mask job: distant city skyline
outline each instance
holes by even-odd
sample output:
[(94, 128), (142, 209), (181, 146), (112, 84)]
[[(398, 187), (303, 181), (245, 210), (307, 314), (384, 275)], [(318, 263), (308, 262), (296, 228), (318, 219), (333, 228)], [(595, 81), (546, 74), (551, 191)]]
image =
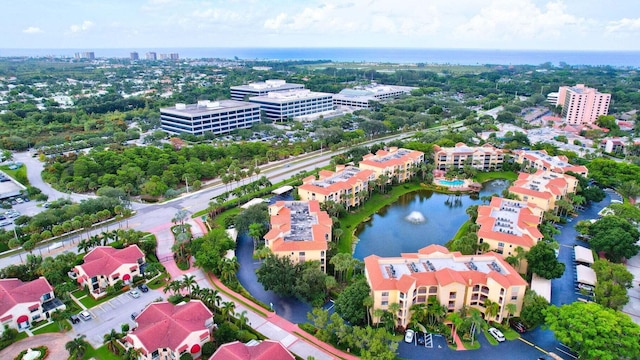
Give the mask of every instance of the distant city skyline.
[(36, 49), (41, 48), (79, 48), (90, 49), (113, 48), (240, 47), (384, 47), (531, 50), (612, 50), (627, 51), (640, 50), (640, 8), (634, 0), (601, 1), (597, 0), (428, 0), (302, 0), (293, 2), (282, 0), (228, 0), (224, 1), (162, 0), (113, 0), (102, 2), (74, 0), (34, 0), (3, 3), (0, 48)]

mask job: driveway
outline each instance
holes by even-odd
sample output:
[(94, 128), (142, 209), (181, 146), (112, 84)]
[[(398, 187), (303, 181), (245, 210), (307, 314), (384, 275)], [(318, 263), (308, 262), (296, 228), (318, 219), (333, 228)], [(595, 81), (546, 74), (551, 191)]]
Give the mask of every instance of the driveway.
[(73, 339), (73, 334), (69, 333), (45, 333), (47, 334), (35, 335), (36, 336), (26, 338), (16, 343), (10, 345), (6, 348), (0, 351), (0, 359), (13, 359), (22, 351), (27, 349), (44, 345), (48, 347), (49, 352), (48, 359), (67, 359), (69, 355), (68, 351), (65, 348), (65, 344)]
[(159, 298), (164, 298), (165, 294), (160, 290), (156, 290), (150, 289), (147, 293), (139, 292), (140, 297), (136, 299), (130, 296), (128, 292), (122, 294), (117, 297), (88, 310), (92, 314), (93, 318), (87, 321), (81, 320), (79, 324), (74, 324), (71, 333), (74, 337), (81, 334), (86, 335), (86, 340), (90, 342), (94, 347), (100, 347), (103, 343), (103, 336), (113, 329), (121, 333), (121, 325), (127, 323), (132, 329), (136, 324), (131, 318), (131, 314), (135, 312), (139, 313), (148, 304)]

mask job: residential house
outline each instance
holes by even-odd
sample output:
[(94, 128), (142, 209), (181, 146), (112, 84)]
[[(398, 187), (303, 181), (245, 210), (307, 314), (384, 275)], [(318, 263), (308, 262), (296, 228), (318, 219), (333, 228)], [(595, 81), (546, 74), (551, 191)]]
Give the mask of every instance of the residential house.
[(293, 360), (296, 358), (278, 341), (266, 339), (261, 341), (252, 341), (246, 344), (237, 341), (221, 345), (209, 359), (210, 360)]
[(66, 307), (59, 299), (55, 298), (54, 290), (45, 277), (40, 277), (32, 281), (24, 282), (15, 278), (0, 279), (0, 326), (8, 325), (10, 328), (14, 328), (20, 330), (28, 329), (33, 322), (49, 319), (53, 311), (66, 309)]
[(145, 255), (137, 245), (131, 245), (123, 249), (118, 249), (108, 246), (98, 246), (87, 253), (84, 258), (84, 263), (76, 266), (73, 271), (77, 274), (77, 280), (80, 285), (88, 287), (91, 295), (96, 299), (105, 295), (105, 290), (108, 286), (112, 286), (121, 279), (126, 284), (131, 283), (134, 276), (142, 276), (140, 268), (145, 262)]

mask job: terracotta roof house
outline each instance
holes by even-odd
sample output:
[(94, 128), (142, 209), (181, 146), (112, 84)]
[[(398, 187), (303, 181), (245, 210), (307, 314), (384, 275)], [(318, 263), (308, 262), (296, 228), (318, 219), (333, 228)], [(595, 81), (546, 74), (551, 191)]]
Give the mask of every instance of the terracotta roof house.
[(332, 201), (338, 203), (342, 203), (348, 209), (359, 205), (363, 199), (362, 194), (367, 191), (369, 182), (376, 179), (375, 173), (371, 170), (364, 170), (351, 166), (338, 165), (335, 172), (327, 170), (320, 170), (318, 180), (313, 175), (303, 179), (303, 184), (298, 187), (298, 193), (302, 201), (317, 200), (321, 203), (328, 201)]
[(578, 181), (575, 177), (568, 175), (551, 171), (546, 171), (538, 170), (535, 174), (523, 173), (519, 173), (518, 178), (509, 189), (509, 192), (513, 193), (521, 200), (525, 202), (533, 203), (538, 207), (546, 211), (554, 210), (556, 207), (556, 201), (564, 198), (567, 194), (576, 192)]
[(29, 328), (32, 322), (50, 318), (51, 313), (57, 310), (63, 310), (67, 308), (59, 299), (55, 298), (53, 289), (44, 276), (29, 282), (24, 282), (16, 278), (0, 279), (0, 326), (8, 325), (9, 327), (21, 330)]
[(126, 285), (133, 280), (133, 276), (141, 276), (140, 266), (145, 263), (145, 255), (137, 245), (132, 245), (122, 249), (118, 249), (108, 246), (98, 246), (85, 255), (83, 264), (75, 266), (73, 271), (77, 274), (77, 280), (80, 285), (88, 287), (91, 295), (95, 298), (104, 297), (106, 287), (114, 285), (117, 281), (122, 280)]
[(573, 165), (568, 162), (568, 158), (565, 156), (551, 156), (544, 150), (515, 150), (512, 152), (518, 156), (514, 160), (520, 164), (525, 164), (529, 167), (537, 169), (537, 170), (550, 171), (563, 174), (567, 172), (571, 172), (579, 174), (585, 177), (588, 177), (588, 170), (585, 166), (579, 165)]
[(481, 146), (468, 146), (464, 143), (460, 142), (453, 147), (441, 147), (435, 144), (433, 149), (434, 153), (434, 157), (435, 169), (440, 170), (446, 170), (452, 167), (457, 169), (462, 168), (467, 164), (479, 170), (485, 171), (501, 169), (504, 161), (504, 153), (502, 149), (498, 149), (488, 143)]
[(368, 154), (364, 156), (362, 161), (360, 161), (358, 167), (364, 170), (371, 170), (375, 173), (375, 177), (378, 178), (383, 175), (389, 176), (389, 183), (395, 178), (398, 183), (402, 183), (410, 179), (413, 173), (418, 172), (418, 166), (424, 162), (424, 153), (419, 151), (411, 150), (402, 148), (393, 147), (379, 150), (374, 154)]
[[(516, 250), (519, 246), (524, 251), (528, 251), (544, 237), (538, 228), (542, 220), (543, 210), (533, 203), (529, 203), (497, 197), (493, 197), (489, 205), (482, 205), (478, 207), (478, 215), (475, 223), (479, 225), (477, 235), (479, 244), (485, 243), (489, 245), (489, 249), (505, 256), (516, 255)], [(522, 273), (526, 273), (527, 261), (521, 261), (518, 271)]]
[(488, 299), (499, 304), (499, 310), (494, 320), (501, 321), (508, 313), (505, 305), (512, 303), (516, 305), (516, 316), (520, 313), (527, 283), (512, 266), (505, 261), (501, 255), (491, 252), (480, 255), (463, 255), (458, 252), (451, 252), (442, 245), (430, 245), (414, 253), (404, 253), (397, 257), (382, 258), (376, 255), (371, 255), (365, 258), (365, 275), (369, 285), (374, 302), (372, 311), (378, 309), (387, 310), (390, 304), (396, 303), (401, 306), (397, 314), (397, 326), (407, 327), (411, 317), (411, 306), (415, 304), (425, 304), (432, 296), (450, 312), (456, 311), (464, 306), (476, 308), (484, 313), (484, 302)]
[(264, 236), (265, 244), (275, 255), (288, 257), (295, 263), (316, 260), (321, 263), (321, 270), (326, 271), (326, 254), (328, 247), (328, 243), (332, 238), (332, 220), (326, 212), (320, 209), (320, 203), (316, 200), (308, 201), (279, 201), (268, 207), (270, 218), (271, 229)]
[(214, 326), (213, 313), (199, 300), (191, 300), (191, 301), (174, 305), (168, 302), (161, 302), (151, 303), (134, 319), (137, 325), (125, 338), (127, 347), (133, 347), (141, 352), (141, 359), (147, 360), (166, 359), (179, 359), (182, 354), (188, 352), (195, 358), (201, 357), (202, 344), (211, 341), (211, 331)]
[(210, 360), (292, 360), (296, 358), (279, 342), (272, 340), (264, 340), (259, 342), (252, 342), (245, 344), (237, 341), (221, 345), (209, 359)]

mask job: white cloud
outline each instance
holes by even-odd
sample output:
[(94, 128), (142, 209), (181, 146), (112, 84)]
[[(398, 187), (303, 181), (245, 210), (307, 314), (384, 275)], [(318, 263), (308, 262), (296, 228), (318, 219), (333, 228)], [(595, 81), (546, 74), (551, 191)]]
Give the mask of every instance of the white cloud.
[(606, 31), (610, 33), (618, 33), (633, 32), (640, 31), (640, 18), (631, 19), (627, 18), (624, 18), (619, 20), (609, 22), (606, 26)]
[(28, 27), (22, 31), (23, 33), (32, 34), (42, 33), (43, 31), (38, 27), (30, 26)]
[(86, 20), (81, 23), (83, 24), (75, 24), (70, 26), (70, 31), (74, 33), (83, 32), (83, 31), (87, 31), (96, 25), (92, 21)]
[(582, 31), (581, 27), (587, 22), (585, 19), (577, 17), (567, 12), (564, 4), (560, 1), (551, 1), (540, 7), (530, 0), (515, 1), (511, 0), (493, 0), (486, 6), (480, 9), (478, 13), (467, 21), (456, 28), (455, 33), (458, 37), (483, 39), (492, 38), (499, 40), (545, 38), (556, 38), (562, 35), (564, 30), (571, 28), (573, 33)]
[(446, 5), (443, 0), (432, 0), (427, 4), (422, 0), (403, 0), (402, 5), (389, 1), (353, 0), (348, 3), (338, 0), (325, 0), (319, 4), (288, 12), (281, 12), (264, 20), (263, 25), (265, 29), (281, 33), (292, 32), (302, 32), (323, 34), (356, 33), (375, 33), (391, 35), (422, 35), (432, 33), (440, 28), (439, 14), (438, 5)]

